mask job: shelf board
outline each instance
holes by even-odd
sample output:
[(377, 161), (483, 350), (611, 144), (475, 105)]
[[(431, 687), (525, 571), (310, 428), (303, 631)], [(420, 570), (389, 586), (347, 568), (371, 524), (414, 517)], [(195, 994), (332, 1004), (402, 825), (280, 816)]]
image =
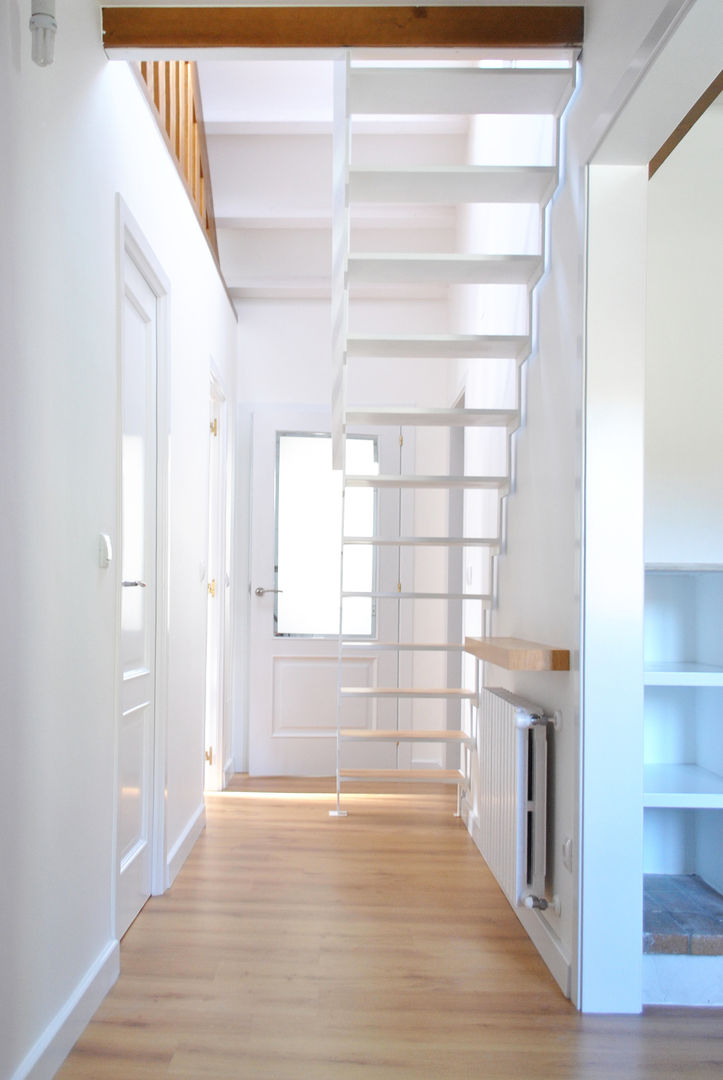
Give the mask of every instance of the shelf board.
[(669, 765), (665, 764), (651, 764), (644, 767), (644, 806), (650, 808), (723, 809), (723, 777), (699, 766), (690, 764)]
[(464, 774), (458, 770), (432, 769), (412, 769), (408, 770), (388, 769), (339, 769), (340, 780), (351, 780), (393, 782), (431, 782), (435, 783), (464, 785), (466, 781)]
[(570, 671), (570, 650), (556, 648), (518, 638), (504, 637), (465, 637), (465, 651), (480, 659), (510, 670), (545, 671)]
[(459, 688), (427, 688), (405, 687), (342, 687), (340, 693), (343, 698), (416, 698), (462, 700), (476, 700), (478, 692)]
[(723, 687), (723, 668), (713, 665), (688, 662), (661, 662), (645, 664), (644, 672), (644, 685), (649, 686)]
[(723, 563), (717, 563), (713, 564), (705, 563), (680, 564), (658, 563), (647, 563), (645, 567), (646, 573), (657, 574), (684, 574), (711, 573), (719, 573), (723, 572)]
[(376, 730), (345, 728), (340, 730), (340, 736), (343, 741), (376, 742), (449, 742), (467, 744), (472, 742), (471, 737), (465, 732), (458, 730)]

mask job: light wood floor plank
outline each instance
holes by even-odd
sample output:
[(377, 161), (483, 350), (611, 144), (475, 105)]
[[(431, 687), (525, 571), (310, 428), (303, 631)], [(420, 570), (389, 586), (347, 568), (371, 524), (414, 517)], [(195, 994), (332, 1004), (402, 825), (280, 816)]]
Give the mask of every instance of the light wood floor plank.
[(58, 1074), (60, 1080), (203, 1080), (515, 1080), (694, 1080), (723, 1076), (723, 1010), (650, 1009), (641, 1017), (582, 1017), (562, 996), (458, 819), (453, 818), (454, 792), (414, 785), (382, 786), (366, 796), (352, 787), (345, 799), (350, 817), (330, 820), (330, 785), (323, 781), (248, 781), (238, 777), (230, 793), (207, 798), (207, 827), (169, 893), (150, 900), (121, 943), (121, 976)]

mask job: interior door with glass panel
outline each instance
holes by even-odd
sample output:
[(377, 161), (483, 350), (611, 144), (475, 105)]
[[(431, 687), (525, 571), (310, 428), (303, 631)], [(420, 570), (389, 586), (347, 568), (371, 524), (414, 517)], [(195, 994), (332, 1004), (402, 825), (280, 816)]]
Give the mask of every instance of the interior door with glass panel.
[[(298, 410), (258, 411), (254, 414), (250, 602), (249, 768), (252, 775), (329, 776), (335, 772), (341, 561), (341, 474), (332, 470), (329, 414)], [(370, 644), (370, 652), (344, 658), (342, 681), (355, 685), (383, 684), (392, 677), (383, 667), (396, 662), (392, 655), (373, 652), (373, 641), (395, 636), (383, 621), (393, 617), (391, 607), (380, 608), (372, 598), (360, 597), (344, 602), (344, 634)], [(365, 488), (348, 489), (344, 501), (345, 531), (356, 536), (393, 535), (398, 523), (398, 492)], [(345, 549), (344, 588), (351, 591), (394, 590), (397, 580), (397, 550), (358, 545)], [(367, 474), (398, 472), (398, 434), (359, 429), (347, 437), (347, 471)], [(376, 727), (394, 724), (387, 703), (360, 702), (355, 713), (344, 715), (345, 726)]]

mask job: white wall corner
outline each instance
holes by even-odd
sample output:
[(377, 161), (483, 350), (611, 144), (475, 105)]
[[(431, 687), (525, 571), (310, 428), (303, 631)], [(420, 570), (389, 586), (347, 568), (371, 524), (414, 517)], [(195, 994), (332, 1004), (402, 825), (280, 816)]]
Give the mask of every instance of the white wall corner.
[(206, 825), (205, 804), (202, 802), (192, 815), (183, 831), (170, 850), (167, 857), (167, 864), (166, 887), (169, 888), (172, 884)]
[(120, 968), (119, 943), (115, 939), (108, 942), (71, 994), (12, 1075), (11, 1080), (51, 1080), (84, 1030), (102, 1001), (118, 977)]

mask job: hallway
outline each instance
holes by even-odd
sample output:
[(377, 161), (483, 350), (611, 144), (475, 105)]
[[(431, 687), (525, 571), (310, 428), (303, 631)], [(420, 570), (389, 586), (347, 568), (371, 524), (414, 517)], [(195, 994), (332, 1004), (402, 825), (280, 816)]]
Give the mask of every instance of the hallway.
[(239, 775), (226, 793), (207, 796), (207, 827), (169, 893), (150, 900), (121, 943), (121, 976), (58, 1075), (63, 1080), (83, 1077), (146, 1080), (157, 1077), (298, 1080), (461, 1078), (556, 1080), (638, 1080), (719, 1076), (723, 1063), (722, 1010), (649, 1010), (643, 1017), (582, 1016), (565, 1000), (500, 892), (461, 822), (453, 817), (454, 793), (385, 786), (383, 793), (346, 796), (348, 819), (329, 819), (330, 787), (325, 781), (282, 781), (287, 793), (274, 791), (270, 781), (248, 781)]

